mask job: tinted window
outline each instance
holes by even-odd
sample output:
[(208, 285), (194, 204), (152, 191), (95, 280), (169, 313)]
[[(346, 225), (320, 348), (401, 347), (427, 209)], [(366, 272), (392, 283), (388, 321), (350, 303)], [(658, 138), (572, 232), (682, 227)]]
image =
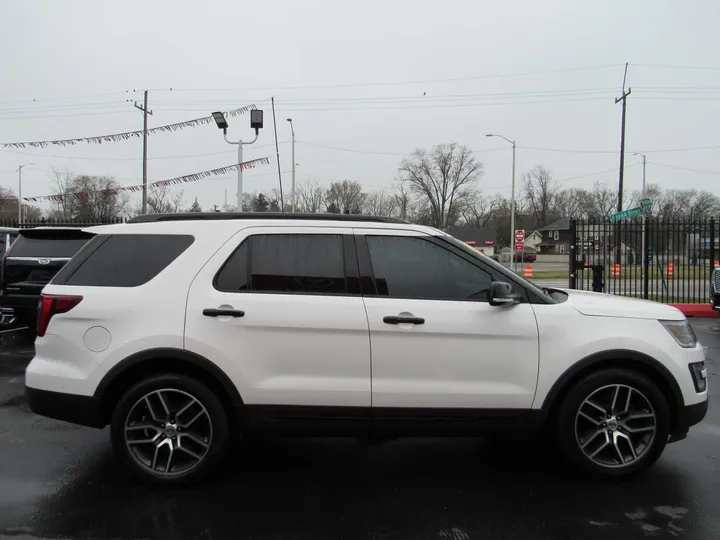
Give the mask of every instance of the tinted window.
[(12, 257), (62, 258), (70, 258), (86, 244), (89, 238), (56, 239), (50, 238), (31, 238), (21, 235), (14, 245), (10, 255)]
[(248, 269), (248, 255), (250, 240), (245, 240), (228, 260), (218, 274), (214, 284), (216, 288), (223, 291), (234, 292), (245, 291), (249, 290)]
[(368, 236), (367, 241), (379, 295), (401, 298), (415, 298), (487, 301), (487, 296), (492, 280), (491, 275), (451, 252), (426, 240), (412, 237)]
[(255, 235), (246, 240), (230, 258), (218, 274), (215, 284), (218, 289), (226, 291), (281, 292), (318, 294), (345, 293), (346, 287), (342, 235), (298, 234), (275, 234), (273, 235)]
[(99, 235), (78, 258), (88, 255), (76, 266), (74, 260), (58, 274), (53, 282), (59, 284), (81, 286), (116, 287), (136, 287), (149, 282), (170, 264), (193, 243), (194, 237), (187, 235)]

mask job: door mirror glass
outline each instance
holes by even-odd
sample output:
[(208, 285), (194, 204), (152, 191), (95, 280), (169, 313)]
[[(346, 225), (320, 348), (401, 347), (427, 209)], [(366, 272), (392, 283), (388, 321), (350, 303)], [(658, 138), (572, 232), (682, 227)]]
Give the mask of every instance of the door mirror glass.
[(513, 288), (509, 283), (497, 281), (493, 281), (491, 285), (489, 293), (489, 304), (495, 306), (510, 305), (515, 304), (520, 302), (520, 297), (513, 292)]

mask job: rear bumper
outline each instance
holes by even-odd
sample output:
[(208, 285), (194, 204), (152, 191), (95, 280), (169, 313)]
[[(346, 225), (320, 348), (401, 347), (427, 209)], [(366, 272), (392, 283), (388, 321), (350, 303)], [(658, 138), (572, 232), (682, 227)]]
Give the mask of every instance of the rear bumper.
[(670, 437), (670, 443), (684, 439), (687, 435), (689, 428), (697, 424), (703, 420), (707, 413), (708, 409), (708, 400), (706, 400), (696, 404), (684, 406), (681, 410), (678, 416), (676, 425)]
[(5, 295), (0, 296), (0, 308), (4, 308), (6, 311), (11, 309), (15, 317), (15, 322), (32, 326), (36, 324), (38, 309), (38, 304), (40, 299), (39, 295)]
[(86, 396), (62, 393), (26, 387), (26, 396), (31, 411), (39, 415), (89, 427), (102, 428), (106, 423), (101, 413), (100, 400), (93, 396)]

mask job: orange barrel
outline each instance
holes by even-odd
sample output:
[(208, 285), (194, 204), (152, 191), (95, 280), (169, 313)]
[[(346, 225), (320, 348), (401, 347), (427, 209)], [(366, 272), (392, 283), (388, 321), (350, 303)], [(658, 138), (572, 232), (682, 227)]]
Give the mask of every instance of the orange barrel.
[(526, 265), (524, 268), (524, 277), (527, 279), (529, 279), (533, 277), (533, 273), (532, 266), (530, 265)]
[(666, 271), (665, 276), (667, 278), (673, 278), (674, 276), (674, 266), (672, 263), (668, 263), (666, 267)]

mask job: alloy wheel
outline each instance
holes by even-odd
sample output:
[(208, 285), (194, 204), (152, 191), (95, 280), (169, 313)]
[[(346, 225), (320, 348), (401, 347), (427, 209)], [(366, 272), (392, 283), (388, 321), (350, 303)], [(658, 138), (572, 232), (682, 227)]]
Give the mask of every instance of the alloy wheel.
[(155, 474), (170, 476), (186, 473), (200, 464), (207, 454), (212, 443), (213, 429), (211, 418), (206, 408), (197, 398), (186, 392), (177, 389), (165, 388), (148, 393), (139, 399), (133, 406), (127, 416), (124, 428), (124, 434), (126, 447), (136, 463)]
[(611, 468), (625, 467), (640, 460), (652, 445), (657, 431), (657, 418), (651, 403), (645, 395), (637, 389), (627, 385), (615, 384), (601, 387), (590, 394), (579, 407), (575, 417), (575, 437), (578, 445), (586, 457), (599, 466)]

